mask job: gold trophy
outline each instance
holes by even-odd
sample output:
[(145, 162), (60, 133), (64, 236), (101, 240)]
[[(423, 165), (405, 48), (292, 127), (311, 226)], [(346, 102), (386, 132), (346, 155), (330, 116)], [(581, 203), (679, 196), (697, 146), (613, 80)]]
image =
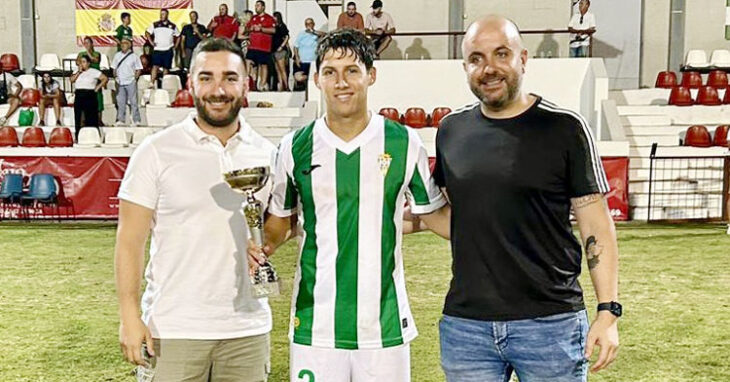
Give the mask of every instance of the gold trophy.
[[(264, 214), (263, 203), (255, 198), (255, 193), (265, 186), (270, 173), (269, 166), (263, 166), (231, 171), (223, 174), (225, 180), (233, 190), (246, 196), (246, 202), (244, 202), (243, 210), (247, 223), (250, 235), (254, 243), (260, 247), (264, 246), (264, 231), (263, 233)], [(258, 298), (273, 296), (278, 295), (280, 290), (279, 279), (276, 272), (270, 262), (267, 259), (264, 264), (259, 266), (250, 278), (252, 285), (251, 289), (253, 297)]]

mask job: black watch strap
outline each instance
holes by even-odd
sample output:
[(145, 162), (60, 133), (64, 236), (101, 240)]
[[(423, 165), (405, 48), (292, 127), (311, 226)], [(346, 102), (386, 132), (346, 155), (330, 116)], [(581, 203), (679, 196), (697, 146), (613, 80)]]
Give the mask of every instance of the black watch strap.
[(611, 312), (614, 316), (619, 317), (621, 317), (623, 312), (622, 311), (622, 305), (619, 303), (615, 301), (610, 301), (612, 302), (600, 303), (599, 303), (597, 307), (597, 311), (601, 311), (605, 310)]

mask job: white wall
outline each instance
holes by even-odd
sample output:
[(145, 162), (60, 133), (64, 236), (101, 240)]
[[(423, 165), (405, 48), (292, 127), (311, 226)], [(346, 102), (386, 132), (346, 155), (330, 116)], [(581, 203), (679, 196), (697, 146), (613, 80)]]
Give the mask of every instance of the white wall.
[(0, 0), (0, 8), (2, 11), (0, 14), (0, 54), (5, 53), (14, 53), (21, 59), (20, 49), (21, 45), (20, 32), (20, 3), (16, 0)]
[(611, 0), (610, 2), (604, 1), (594, 1), (590, 8), (590, 12), (596, 15), (597, 31), (593, 40), (593, 54), (597, 57), (603, 57), (610, 81), (611, 89), (636, 89), (639, 85), (641, 25), (641, 16), (642, 6), (641, 2), (634, 0)]
[(669, 51), (669, 29), (670, 1), (643, 1), (642, 37), (641, 44), (641, 63), (640, 86), (645, 87), (653, 87), (657, 73), (661, 71), (667, 70)]

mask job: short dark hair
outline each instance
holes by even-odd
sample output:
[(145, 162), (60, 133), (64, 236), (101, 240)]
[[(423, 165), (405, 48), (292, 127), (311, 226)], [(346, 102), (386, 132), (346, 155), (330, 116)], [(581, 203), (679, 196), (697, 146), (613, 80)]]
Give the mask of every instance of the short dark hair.
[(163, 11), (169, 14), (169, 10), (166, 8), (161, 8), (160, 11), (161, 12)]
[(198, 12), (194, 10), (193, 10), (189, 12), (190, 16), (192, 14), (196, 14), (194, 15), (199, 16)]
[(346, 6), (348, 7), (351, 6), (351, 5), (356, 7), (356, 3), (353, 1), (349, 1), (351, 2), (348, 2)]
[(341, 28), (327, 33), (319, 39), (316, 51), (317, 55), (316, 62), (316, 69), (319, 70), (322, 62), (327, 52), (332, 51), (341, 50), (341, 58), (350, 53), (354, 54), (365, 66), (368, 70), (372, 68), (375, 55), (375, 50), (373, 42), (363, 33), (357, 30), (346, 28)]
[(120, 17), (122, 21), (123, 20), (131, 16), (130, 13), (126, 12), (122, 12)]
[(264, 1), (262, 0), (257, 0), (256, 3), (256, 4), (260, 4), (259, 3), (265, 7), (266, 5)]
[(85, 36), (83, 40), (84, 42), (88, 41), (93, 44), (93, 39), (89, 36)]
[(194, 50), (192, 56), (190, 66), (190, 73), (192, 73), (197, 55), (203, 52), (215, 52), (226, 51), (234, 54), (241, 58), (244, 68), (244, 73), (246, 70), (245, 57), (240, 47), (229, 40), (222, 38), (209, 38), (200, 42)]

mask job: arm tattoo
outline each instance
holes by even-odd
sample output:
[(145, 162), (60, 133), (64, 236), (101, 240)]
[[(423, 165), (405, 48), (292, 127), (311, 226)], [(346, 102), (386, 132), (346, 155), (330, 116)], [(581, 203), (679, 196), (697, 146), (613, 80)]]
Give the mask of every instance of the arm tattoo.
[(603, 199), (601, 194), (590, 194), (576, 198), (574, 198), (571, 200), (573, 203), (573, 207), (576, 209), (581, 208), (599, 201)]
[(598, 244), (595, 236), (589, 236), (586, 240), (585, 245), (585, 249), (588, 267), (591, 271), (599, 264), (600, 260), (599, 258), (602, 253), (603, 247)]

